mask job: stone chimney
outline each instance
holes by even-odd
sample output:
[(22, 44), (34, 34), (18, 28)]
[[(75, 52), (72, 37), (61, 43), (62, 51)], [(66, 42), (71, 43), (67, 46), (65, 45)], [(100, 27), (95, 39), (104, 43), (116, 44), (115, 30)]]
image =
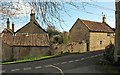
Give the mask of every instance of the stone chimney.
[(14, 23), (12, 23), (12, 32), (14, 32)]
[(105, 15), (103, 15), (102, 22), (105, 23), (106, 23), (106, 19)]
[(35, 10), (32, 9), (31, 12), (30, 17), (30, 21), (35, 21)]
[(8, 17), (7, 22), (7, 29), (10, 29), (10, 22)]

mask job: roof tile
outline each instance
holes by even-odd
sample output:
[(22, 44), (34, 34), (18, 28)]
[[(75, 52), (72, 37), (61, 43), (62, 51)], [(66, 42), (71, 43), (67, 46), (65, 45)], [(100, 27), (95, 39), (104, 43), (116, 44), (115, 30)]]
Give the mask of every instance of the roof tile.
[(88, 28), (90, 31), (94, 31), (107, 32), (114, 32), (108, 24), (104, 23), (91, 21), (85, 20), (81, 20)]
[(17, 46), (49, 46), (49, 42), (48, 35), (46, 34), (23, 34), (19, 33), (21, 34), (16, 34), (16, 36), (14, 38), (14, 44), (12, 45)]

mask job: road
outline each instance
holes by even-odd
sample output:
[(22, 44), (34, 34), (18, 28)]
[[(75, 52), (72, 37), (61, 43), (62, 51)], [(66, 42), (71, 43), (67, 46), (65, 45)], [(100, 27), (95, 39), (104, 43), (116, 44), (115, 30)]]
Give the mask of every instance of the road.
[(89, 52), (81, 54), (74, 54), (58, 57), (44, 60), (31, 62), (21, 63), (17, 64), (5, 65), (2, 66), (2, 72), (5, 73), (60, 73), (60, 75), (65, 75), (65, 73), (105, 73), (108, 71), (102, 68), (104, 67), (100, 65), (96, 65), (101, 61), (103, 55), (103, 51), (97, 51), (95, 52)]

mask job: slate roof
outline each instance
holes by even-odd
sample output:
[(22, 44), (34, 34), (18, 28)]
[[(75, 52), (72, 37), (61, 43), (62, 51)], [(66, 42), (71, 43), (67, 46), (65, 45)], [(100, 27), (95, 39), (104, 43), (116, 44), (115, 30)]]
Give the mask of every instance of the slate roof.
[(47, 34), (23, 34), (19, 33), (21, 34), (16, 34), (14, 38), (14, 41), (13, 46), (49, 46), (49, 39)]

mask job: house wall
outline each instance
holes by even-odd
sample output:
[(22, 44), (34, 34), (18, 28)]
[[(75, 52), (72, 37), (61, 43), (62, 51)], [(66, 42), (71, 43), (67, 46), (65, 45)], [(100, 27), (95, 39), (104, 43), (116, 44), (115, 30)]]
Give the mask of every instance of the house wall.
[(14, 52), (14, 58), (15, 60), (28, 58), (33, 57), (43, 56), (50, 55), (50, 51), (49, 47), (15, 47), (13, 48)]
[(42, 30), (39, 26), (35, 25), (33, 22), (29, 22), (27, 25), (17, 32), (18, 33), (29, 33), (33, 34), (38, 33), (42, 34), (46, 33), (46, 32)]
[[(115, 36), (114, 38), (114, 33), (109, 33), (95, 32), (90, 32), (90, 44), (89, 48), (90, 46), (90, 51), (101, 50), (101, 49), (105, 49), (106, 46), (110, 44), (110, 40), (114, 45), (114, 40)], [(107, 35), (110, 34), (110, 36)]]
[(85, 42), (89, 40), (89, 31), (87, 27), (82, 23), (82, 21), (77, 20), (76, 23), (75, 23), (70, 31), (70, 36), (71, 42), (80, 42), (85, 41)]
[(2, 61), (11, 61), (12, 59), (12, 54), (13, 56), (12, 51), (12, 46), (11, 48), (8, 44), (2, 43)]

